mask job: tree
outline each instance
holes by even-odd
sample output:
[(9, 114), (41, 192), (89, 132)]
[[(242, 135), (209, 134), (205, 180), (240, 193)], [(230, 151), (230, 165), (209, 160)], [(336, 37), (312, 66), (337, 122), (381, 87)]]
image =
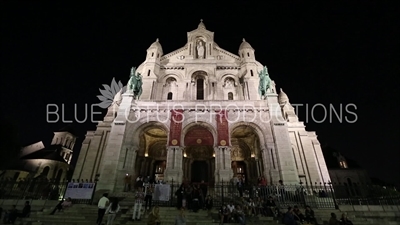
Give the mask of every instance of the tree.
[(21, 148), (18, 129), (15, 123), (13, 123), (13, 120), (9, 118), (3, 117), (0, 120), (1, 124), (0, 129), (2, 137), (2, 141), (0, 141), (0, 169), (3, 169), (1, 170), (7, 169), (15, 163), (18, 159), (18, 158)]

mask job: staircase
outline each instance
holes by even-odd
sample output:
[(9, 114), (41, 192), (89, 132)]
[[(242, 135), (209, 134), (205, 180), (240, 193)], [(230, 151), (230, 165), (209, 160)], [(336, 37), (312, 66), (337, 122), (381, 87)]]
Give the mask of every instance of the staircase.
[[(94, 225), (97, 217), (97, 207), (92, 205), (81, 205), (77, 204), (63, 212), (56, 212), (55, 215), (50, 215), (52, 208), (46, 208), (42, 211), (38, 212), (32, 212), (31, 217), (17, 220), (16, 224), (25, 225)], [(354, 225), (400, 225), (400, 212), (349, 212), (348, 214)], [(187, 225), (205, 225), (218, 224), (219, 220), (217, 210), (213, 210), (210, 212), (201, 209), (199, 212), (188, 212), (186, 213), (188, 221)], [(115, 220), (113, 225), (120, 225), (124, 224), (129, 225), (147, 225), (147, 212), (143, 212), (142, 221), (132, 221), (131, 199), (126, 199), (121, 202), (121, 211)], [(177, 208), (169, 207), (160, 207), (161, 225), (174, 225), (174, 219), (178, 212)], [(327, 224), (330, 217), (330, 213), (334, 212), (339, 218), (343, 212), (336, 210), (314, 209), (316, 216), (320, 225)], [(246, 219), (248, 225), (256, 224), (265, 225), (279, 224), (279, 221), (274, 220), (272, 217), (251, 217)], [(106, 224), (107, 217), (106, 215), (102, 222)], [(234, 225), (228, 223), (227, 225)]]
[[(97, 207), (88, 205), (76, 205), (62, 212), (57, 212), (53, 215), (50, 215), (51, 209), (46, 209), (41, 212), (33, 212), (29, 218), (20, 219), (14, 224), (25, 225), (94, 225), (97, 217)], [(196, 213), (194, 212), (188, 212), (186, 213), (188, 220), (187, 225), (201, 225), (218, 224), (218, 215), (216, 209), (210, 213), (204, 210), (201, 210)], [(141, 221), (131, 221), (132, 213), (131, 209), (121, 205), (121, 212), (114, 221), (114, 225), (120, 225), (124, 224), (129, 225), (147, 225), (147, 212), (144, 212)], [(169, 207), (160, 207), (160, 214), (162, 225), (175, 225), (174, 220), (179, 211), (175, 208)], [(259, 218), (248, 218), (248, 224), (262, 224), (269, 225), (278, 223), (272, 219), (274, 218), (266, 217)], [(102, 223), (106, 223), (107, 216), (105, 216)], [(230, 225), (229, 223), (225, 225)]]

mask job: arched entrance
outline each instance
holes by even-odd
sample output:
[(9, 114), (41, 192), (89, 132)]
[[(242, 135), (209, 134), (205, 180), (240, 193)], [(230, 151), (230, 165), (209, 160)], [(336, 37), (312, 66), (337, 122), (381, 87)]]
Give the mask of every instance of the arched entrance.
[(232, 168), (235, 176), (245, 178), (245, 183), (255, 183), (258, 177), (262, 176), (262, 165), (260, 165), (261, 161), (260, 145), (259, 137), (255, 129), (249, 126), (245, 125), (240, 125), (233, 129), (231, 135), (232, 153), (231, 151)]
[(203, 180), (209, 183), (213, 183), (214, 177), (215, 164), (214, 155), (214, 151), (213, 147), (214, 139), (212, 133), (206, 128), (200, 125), (195, 125), (187, 132), (184, 138), (184, 142), (185, 148), (184, 152), (183, 167), (184, 179), (190, 182), (197, 183)]
[(149, 176), (153, 179), (159, 180), (163, 180), (164, 176), (164, 171), (166, 167), (166, 163), (167, 153), (166, 149), (167, 141), (167, 132), (163, 127), (156, 125), (145, 127), (140, 135), (139, 149), (135, 164), (137, 173), (136, 175)]

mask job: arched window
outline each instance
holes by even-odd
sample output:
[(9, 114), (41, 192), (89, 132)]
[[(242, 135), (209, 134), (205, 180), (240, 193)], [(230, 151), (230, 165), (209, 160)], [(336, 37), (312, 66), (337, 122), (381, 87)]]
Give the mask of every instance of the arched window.
[(348, 168), (348, 166), (344, 157), (339, 157), (339, 163), (341, 168), (346, 169)]
[(61, 181), (61, 177), (63, 173), (63, 171), (64, 170), (60, 169), (57, 174), (56, 179), (56, 181), (57, 183)]
[(350, 194), (353, 196), (355, 195), (353, 187), (353, 183), (351, 179), (349, 178), (347, 178), (348, 186)]
[(50, 168), (51, 167), (47, 166), (43, 169), (42, 174), (42, 175), (47, 177), (48, 174), (50, 170)]
[(228, 94), (228, 100), (233, 100), (233, 94), (234, 93), (230, 92)]
[(167, 100), (172, 100), (173, 94), (172, 92), (169, 92), (167, 96)]
[(17, 180), (20, 175), (20, 172), (16, 172), (14, 175), (14, 180)]
[(253, 71), (254, 70), (250, 70), (251, 76), (254, 76)]
[(351, 186), (352, 186), (352, 182), (350, 178), (347, 178), (347, 183)]
[(65, 156), (65, 158), (64, 159), (68, 162), (71, 154), (70, 153), (66, 153)]
[(196, 99), (199, 100), (204, 100), (204, 80), (200, 78), (199, 79), (198, 78), (196, 82), (197, 92)]
[(247, 53), (248, 57), (250, 57), (250, 55), (251, 54)]
[(154, 55), (154, 51), (151, 55), (152, 58)]
[(147, 76), (150, 76), (150, 70), (148, 70)]

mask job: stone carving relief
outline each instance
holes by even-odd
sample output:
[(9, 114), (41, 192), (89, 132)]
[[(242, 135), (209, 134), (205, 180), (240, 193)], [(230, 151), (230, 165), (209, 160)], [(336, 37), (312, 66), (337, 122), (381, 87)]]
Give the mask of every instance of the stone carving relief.
[(235, 80), (232, 78), (226, 78), (224, 82), (224, 83), (223, 87), (226, 88), (234, 88), (232, 87), (236, 86), (235, 84)]
[(163, 158), (167, 157), (167, 152), (166, 148), (153, 148), (152, 150), (151, 148), (150, 156), (156, 158)]
[(210, 148), (207, 146), (195, 146), (187, 148), (187, 151), (190, 158), (194, 158), (196, 159), (200, 158), (205, 159), (203, 158), (208, 158), (212, 157), (213, 153), (212, 148)]
[(177, 86), (177, 82), (175, 78), (171, 77), (169, 77), (166, 81), (165, 86), (173, 86), (171, 87)]
[(237, 146), (233, 146), (231, 152), (231, 157), (233, 161), (244, 160), (245, 158), (245, 153), (244, 155), (243, 150), (239, 149), (241, 148)]

